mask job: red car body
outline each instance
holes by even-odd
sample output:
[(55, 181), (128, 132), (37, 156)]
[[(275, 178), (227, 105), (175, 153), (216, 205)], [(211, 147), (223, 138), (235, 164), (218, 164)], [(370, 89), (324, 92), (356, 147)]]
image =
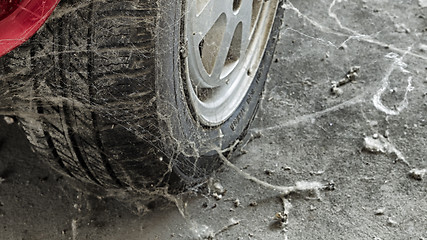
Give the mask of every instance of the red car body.
[(0, 0), (0, 56), (2, 56), (18, 46), (27, 40), (36, 33), (38, 29), (42, 26), (58, 4), (60, 0)]

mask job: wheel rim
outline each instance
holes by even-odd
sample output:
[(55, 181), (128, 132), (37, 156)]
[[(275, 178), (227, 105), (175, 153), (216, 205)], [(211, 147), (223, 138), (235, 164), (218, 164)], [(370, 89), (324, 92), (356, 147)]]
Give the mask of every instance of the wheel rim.
[(218, 126), (229, 118), (236, 110), (244, 98), (252, 83), (259, 66), (268, 41), (279, 0), (188, 0), (184, 28), (187, 55), (184, 60), (185, 64), (185, 74), (190, 101), (196, 117), (204, 126)]

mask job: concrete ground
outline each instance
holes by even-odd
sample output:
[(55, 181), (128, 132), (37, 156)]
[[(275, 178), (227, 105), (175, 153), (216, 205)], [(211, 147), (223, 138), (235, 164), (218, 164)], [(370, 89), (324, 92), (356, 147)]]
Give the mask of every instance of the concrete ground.
[(257, 179), (257, 183), (230, 167), (224, 167), (214, 175), (209, 191), (202, 191), (177, 199), (178, 207), (172, 204), (166, 209), (155, 209), (143, 216), (136, 214), (135, 204), (131, 206), (110, 198), (99, 199), (78, 190), (69, 181), (52, 172), (31, 151), (24, 135), (15, 124), (0, 123), (0, 239), (261, 239), (427, 239), (427, 92), (427, 4), (425, 0), (321, 0), (317, 1), (293, 0), (285, 3), (285, 18), (261, 109), (250, 133), (252, 137), (234, 162), (237, 168)]

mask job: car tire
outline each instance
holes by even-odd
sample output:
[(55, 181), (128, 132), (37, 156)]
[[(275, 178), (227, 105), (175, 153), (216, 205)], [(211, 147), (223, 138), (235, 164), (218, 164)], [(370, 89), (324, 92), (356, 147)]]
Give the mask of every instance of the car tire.
[[(222, 164), (218, 153), (229, 155), (244, 137), (259, 105), (280, 28), (283, 11), (278, 0), (228, 1), (235, 14), (246, 4), (252, 3), (252, 10), (259, 6), (258, 20), (242, 14), (242, 23), (234, 22), (230, 46), (214, 45), (218, 34), (229, 35), (228, 21), (230, 12), (220, 14), (222, 19), (215, 22), (216, 30), (211, 27), (197, 40), (191, 39), (199, 34), (197, 14), (207, 5), (191, 10), (196, 5), (176, 0), (161, 0), (93, 1), (63, 0), (45, 25), (31, 40), (1, 59), (3, 75), (13, 91), (13, 108), (34, 150), (55, 169), (74, 178), (108, 188), (126, 188), (151, 190), (162, 187), (174, 189), (178, 178), (187, 184), (199, 183)], [(215, 73), (215, 58), (205, 56), (218, 50), (218, 56), (227, 51), (224, 68)], [(204, 69), (212, 75), (218, 74), (219, 83), (211, 79), (191, 79)], [(248, 33), (253, 37), (259, 35), (257, 45), (242, 40)], [(221, 76), (243, 76), (241, 80), (225, 79)], [(257, 55), (252, 62), (244, 63), (252, 54)], [(242, 50), (242, 45), (251, 46), (252, 50)], [(257, 28), (257, 21), (265, 21)], [(210, 1), (197, 1), (208, 5)], [(231, 91), (227, 84), (235, 86)]]

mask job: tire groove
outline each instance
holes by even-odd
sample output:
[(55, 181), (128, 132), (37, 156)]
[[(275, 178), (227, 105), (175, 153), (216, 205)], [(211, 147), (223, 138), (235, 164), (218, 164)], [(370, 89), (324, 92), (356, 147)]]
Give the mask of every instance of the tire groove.
[(52, 139), (50, 135), (47, 131), (44, 131), (45, 138), (47, 143), (51, 150), (54, 158), (58, 160), (58, 163), (65, 171), (70, 177), (74, 177), (74, 176), (71, 172), (65, 165), (58, 153), (57, 149), (56, 149)]
[[(72, 151), (74, 156), (80, 164), (84, 171), (91, 180), (96, 184), (101, 185), (101, 184), (95, 177), (93, 173), (92, 173), (84, 159), (82, 154), (78, 146), (78, 142), (77, 137), (73, 130), (70, 115), (71, 114), (66, 101), (64, 101), (62, 108), (62, 114), (64, 118), (64, 132), (66, 136), (70, 141), (69, 145), (70, 151)], [(69, 87), (71, 83), (64, 81), (68, 79), (64, 71), (66, 66), (65, 62), (64, 53), (65, 48), (64, 29), (63, 22), (61, 22), (58, 29), (58, 35), (60, 39), (60, 43), (58, 49), (60, 54), (58, 56), (58, 61), (59, 69), (58, 69), (61, 81), (60, 80), (60, 85), (63, 90), (63, 97), (68, 98), (67, 94), (65, 90), (71, 91)]]
[(65, 104), (63, 107), (63, 113), (65, 118), (65, 122), (67, 126), (67, 129), (66, 134), (70, 140), (70, 145), (72, 146), (69, 146), (75, 154), (76, 157), (81, 166), (84, 170), (90, 179), (99, 185), (101, 185), (101, 184), (89, 168), (86, 162), (83, 157), (83, 155), (78, 146), (78, 138), (77, 136), (72, 129), (72, 127), (69, 110), (67, 106)]
[[(102, 161), (107, 172), (112, 179), (120, 188), (124, 185), (118, 178), (111, 165), (108, 160), (107, 156), (105, 154), (105, 150), (103, 146), (101, 138), (100, 138), (98, 122), (96, 114), (92, 110), (91, 115), (92, 121), (95, 132), (95, 141), (100, 153)], [(87, 38), (87, 49), (89, 53), (88, 56), (88, 62), (87, 67), (88, 75), (88, 79), (93, 81), (94, 77), (94, 53), (91, 48), (92, 48), (92, 39), (94, 34), (91, 24), (88, 29)], [(89, 94), (90, 102), (93, 102), (93, 98), (95, 91), (91, 82), (88, 82), (89, 88)], [(93, 3), (91, 3), (89, 7), (90, 11), (89, 16), (89, 22), (91, 22), (93, 17)]]
[[(65, 173), (72, 177), (73, 177), (73, 174), (66, 167), (64, 163), (60, 157), (56, 148), (50, 135), (47, 131), (43, 131), (44, 139), (46, 142), (48, 147), (48, 151), (50, 152), (52, 156), (55, 161)], [(36, 51), (35, 47), (39, 46), (37, 45), (33, 45), (30, 50), (30, 62), (33, 69), (36, 65), (35, 59), (34, 56), (36, 55)], [(36, 110), (39, 115), (43, 115), (44, 113), (44, 109), (42, 105), (41, 101), (37, 101), (36, 104)], [(33, 91), (37, 92), (40, 85), (38, 80), (34, 80), (32, 85)], [(49, 30), (50, 30), (49, 27), (45, 27)]]

